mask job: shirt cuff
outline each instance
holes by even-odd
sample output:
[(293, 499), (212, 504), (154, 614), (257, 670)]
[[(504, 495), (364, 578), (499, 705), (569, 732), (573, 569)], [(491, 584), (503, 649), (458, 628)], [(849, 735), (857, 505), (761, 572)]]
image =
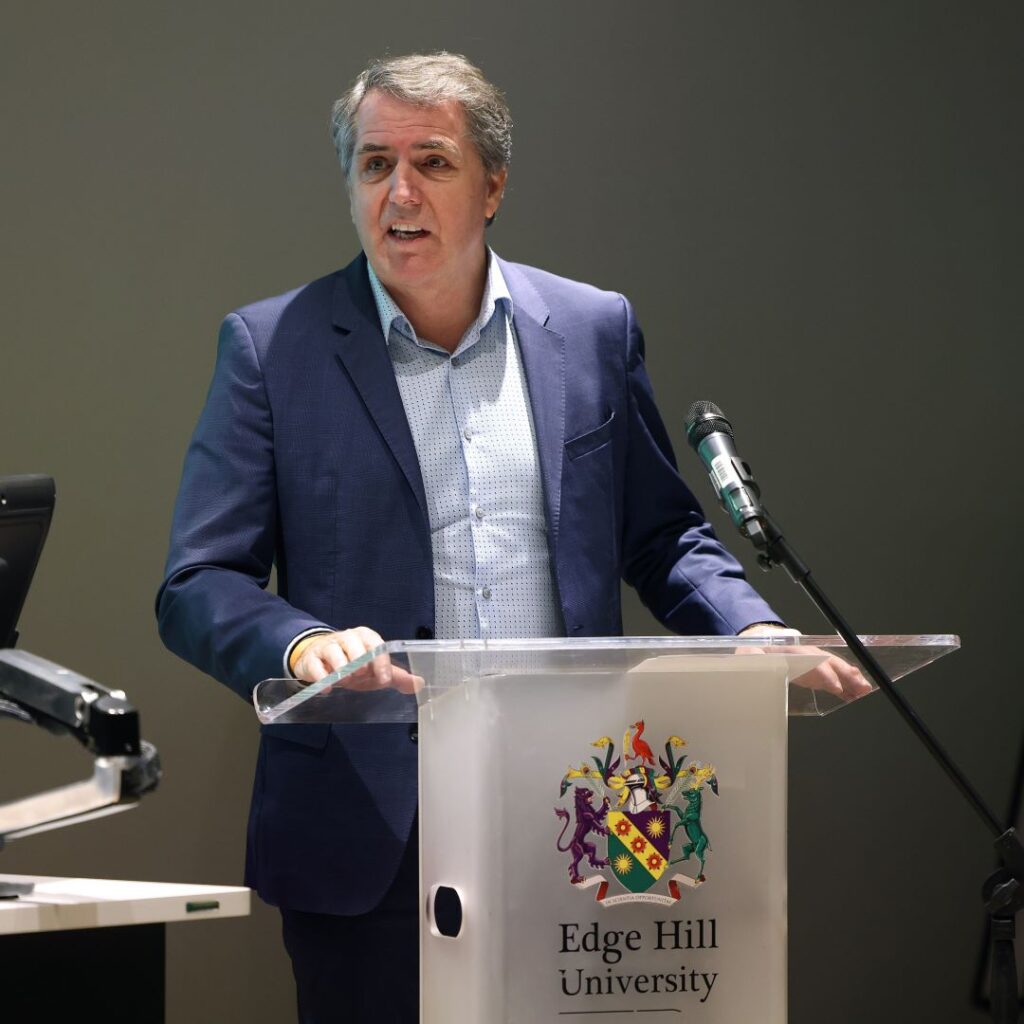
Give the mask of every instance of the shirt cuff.
[(755, 630), (759, 627), (767, 627), (762, 631), (758, 631), (746, 634), (752, 637), (761, 636), (780, 636), (799, 637), (803, 635), (800, 630), (794, 628), (786, 627), (783, 623), (776, 621), (762, 621), (749, 624), (739, 633), (744, 633), (748, 630)]
[(284, 653), (283, 660), (283, 678), (296, 678), (290, 667), (290, 661), (291, 655), (298, 643), (308, 637), (320, 634), (327, 634), (332, 631), (328, 629), (316, 627), (305, 630), (294, 637), (288, 645)]

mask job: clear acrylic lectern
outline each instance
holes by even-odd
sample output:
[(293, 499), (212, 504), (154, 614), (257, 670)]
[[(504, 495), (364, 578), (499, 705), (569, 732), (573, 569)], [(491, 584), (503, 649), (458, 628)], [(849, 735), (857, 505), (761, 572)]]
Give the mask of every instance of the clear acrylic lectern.
[[(322, 682), (304, 688), (294, 680), (267, 680), (253, 694), (263, 722), (419, 723), (421, 880), (422, 1024), (545, 1024), (580, 1019), (780, 1024), (786, 1020), (786, 815), (787, 715), (824, 715), (845, 704), (839, 697), (795, 683), (829, 654), (854, 660), (838, 637), (658, 638), (390, 643)], [(894, 680), (958, 647), (956, 636), (864, 637)], [(417, 678), (414, 695), (375, 686), (369, 662), (382, 654)]]

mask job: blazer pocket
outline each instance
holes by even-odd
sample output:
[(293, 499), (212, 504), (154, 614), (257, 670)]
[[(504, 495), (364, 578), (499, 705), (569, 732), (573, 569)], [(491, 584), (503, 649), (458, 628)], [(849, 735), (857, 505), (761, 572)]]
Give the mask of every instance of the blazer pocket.
[(615, 417), (613, 410), (607, 420), (597, 427), (575, 437), (565, 443), (565, 452), (567, 457), (574, 461), (606, 444), (611, 438), (612, 428)]

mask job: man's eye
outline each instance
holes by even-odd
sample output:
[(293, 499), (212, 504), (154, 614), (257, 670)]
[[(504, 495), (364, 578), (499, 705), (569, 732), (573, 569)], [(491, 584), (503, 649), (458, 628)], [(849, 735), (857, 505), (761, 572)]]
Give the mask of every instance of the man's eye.
[(425, 165), (430, 168), (435, 169), (441, 168), (449, 166), (448, 162), (445, 158), (435, 155), (427, 158)]
[(386, 166), (386, 161), (382, 158), (377, 157), (367, 160), (364, 169), (367, 173), (376, 173), (382, 171)]

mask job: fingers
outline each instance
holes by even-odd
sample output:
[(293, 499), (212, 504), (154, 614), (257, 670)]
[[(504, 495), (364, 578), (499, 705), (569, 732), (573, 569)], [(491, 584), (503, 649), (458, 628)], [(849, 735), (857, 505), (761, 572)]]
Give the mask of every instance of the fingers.
[(342, 655), (333, 638), (335, 634), (325, 634), (311, 640), (305, 646), (293, 667), (294, 674), (298, 680), (308, 683), (316, 682), (335, 671), (331, 666), (333, 660)]
[[(383, 645), (383, 641), (379, 634), (367, 627), (360, 626), (314, 637), (305, 645), (293, 669), (296, 678), (307, 683), (316, 682), (342, 669), (347, 665)], [(391, 684), (392, 667), (387, 653), (381, 653), (372, 660), (362, 682), (368, 676), (374, 685), (387, 686)], [(352, 676), (363, 674), (361, 669)]]
[(828, 659), (793, 680), (794, 684), (804, 688), (828, 692), (837, 697), (841, 697), (843, 692), (842, 686), (834, 669), (830, 663), (831, 659)]
[(338, 634), (334, 634), (331, 639), (319, 645), (314, 645), (314, 653), (326, 670), (326, 674), (330, 674), (342, 668), (349, 660), (338, 639)]
[(839, 657), (834, 656), (830, 659), (842, 689), (842, 695), (847, 699), (853, 699), (869, 692), (873, 689), (872, 683), (865, 677), (858, 666), (847, 662)]
[(843, 693), (843, 687), (836, 671), (833, 658), (830, 658), (817, 668), (821, 681), (819, 688), (838, 697), (842, 697)]
[[(371, 671), (381, 686), (392, 686), (393, 671), (390, 659), (386, 652), (382, 652), (372, 659)], [(357, 632), (366, 652), (375, 648), (383, 646), (384, 642), (380, 635), (367, 627), (358, 627), (353, 632)]]
[(340, 688), (362, 692), (387, 688), (392, 688), (403, 694), (416, 694), (425, 684), (423, 678), (415, 675), (399, 666), (391, 664), (390, 659), (387, 664), (388, 682), (383, 683), (375, 668), (376, 657), (373, 662), (345, 676), (333, 685)]
[[(872, 690), (872, 685), (863, 675), (858, 666), (849, 663), (835, 655), (830, 655), (824, 662), (793, 680), (795, 685), (810, 689), (826, 691), (843, 700), (851, 700), (864, 695)], [(803, 648), (804, 653), (811, 652), (811, 648)]]
[(413, 674), (397, 666), (392, 666), (392, 687), (404, 694), (415, 694), (426, 684), (422, 677)]

